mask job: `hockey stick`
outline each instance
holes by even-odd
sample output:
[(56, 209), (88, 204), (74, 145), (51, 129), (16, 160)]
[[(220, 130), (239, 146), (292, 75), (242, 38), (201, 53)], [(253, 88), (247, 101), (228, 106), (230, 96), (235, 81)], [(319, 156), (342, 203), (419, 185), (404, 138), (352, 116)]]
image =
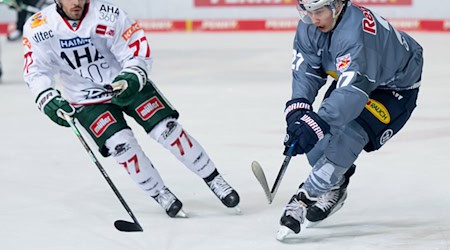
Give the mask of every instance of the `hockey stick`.
[(95, 156), (94, 154), (76, 126), (74, 122), (73, 118), (61, 112), (60, 113), (69, 124), (73, 131), (80, 141), (88, 153), (91, 159), (95, 164), (100, 171), (103, 176), (110, 186), (119, 200), (130, 216), (132, 218), (133, 222), (126, 221), (122, 220), (116, 220), (114, 224), (117, 230), (125, 232), (142, 232), (143, 229), (137, 220), (130, 208), (125, 201), (102, 166)]
[(252, 164), (252, 170), (256, 178), (261, 185), (265, 193), (268, 200), (268, 203), (271, 204), (274, 198), (283, 177), (285, 173), (293, 153), (294, 146), (296, 143), (296, 141), (293, 141), (289, 148), (286, 156), (282, 164), (274, 183), (271, 190), (269, 190), (269, 188), (268, 183), (263, 170), (261, 166), (257, 161), (253, 161)]

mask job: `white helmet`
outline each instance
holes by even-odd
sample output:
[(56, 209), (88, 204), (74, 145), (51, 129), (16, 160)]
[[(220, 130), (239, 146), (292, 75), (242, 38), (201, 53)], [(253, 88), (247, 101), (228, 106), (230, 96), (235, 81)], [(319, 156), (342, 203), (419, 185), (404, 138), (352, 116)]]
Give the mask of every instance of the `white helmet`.
[(297, 8), (299, 12), (301, 18), (303, 22), (308, 23), (313, 23), (308, 15), (308, 12), (311, 12), (319, 9), (325, 6), (329, 7), (330, 9), (333, 13), (333, 18), (336, 19), (341, 11), (337, 12), (336, 7), (344, 2), (346, 2), (342, 0), (298, 0), (298, 3)]

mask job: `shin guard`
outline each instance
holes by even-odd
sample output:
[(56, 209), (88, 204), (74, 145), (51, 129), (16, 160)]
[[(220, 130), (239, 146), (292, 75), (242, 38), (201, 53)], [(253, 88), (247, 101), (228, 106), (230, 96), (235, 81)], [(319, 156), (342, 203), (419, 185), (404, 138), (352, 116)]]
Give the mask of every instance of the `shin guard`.
[(146, 192), (152, 196), (154, 196), (165, 186), (157, 170), (153, 166), (149, 159), (138, 144), (131, 130), (129, 129), (123, 129), (112, 136), (106, 141), (105, 145), (117, 163), (123, 166), (135, 183)]
[(174, 118), (169, 118), (160, 122), (149, 134), (154, 139), (161, 144), (167, 149), (179, 160), (192, 171), (202, 178), (206, 178), (216, 169), (215, 165), (211, 160), (201, 145), (191, 136), (190, 136)]

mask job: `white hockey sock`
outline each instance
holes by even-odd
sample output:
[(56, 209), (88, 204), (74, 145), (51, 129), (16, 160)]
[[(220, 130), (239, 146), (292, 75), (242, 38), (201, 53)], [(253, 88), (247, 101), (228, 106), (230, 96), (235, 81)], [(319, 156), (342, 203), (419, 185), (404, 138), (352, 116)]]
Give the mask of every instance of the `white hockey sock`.
[(208, 177), (216, 168), (214, 164), (200, 144), (182, 128), (175, 118), (169, 118), (160, 122), (149, 134), (154, 139), (161, 144), (173, 154), (179, 160), (192, 171), (202, 178)]
[(157, 170), (153, 167), (152, 163), (142, 150), (130, 129), (123, 129), (112, 136), (105, 142), (105, 146), (109, 149), (109, 152), (118, 163), (123, 166), (135, 183), (142, 189), (152, 196), (155, 196), (164, 186), (163, 181)]

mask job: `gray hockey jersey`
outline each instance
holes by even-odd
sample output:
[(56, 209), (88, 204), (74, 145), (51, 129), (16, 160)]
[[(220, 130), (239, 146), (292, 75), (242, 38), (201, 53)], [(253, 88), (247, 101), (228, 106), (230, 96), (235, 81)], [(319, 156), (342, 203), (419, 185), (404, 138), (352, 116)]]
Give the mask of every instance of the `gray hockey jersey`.
[(422, 48), (416, 41), (407, 34), (396, 30), (384, 19), (366, 8), (355, 5), (349, 2), (340, 21), (332, 32), (323, 33), (312, 24), (306, 24), (300, 21), (298, 25), (294, 45), (292, 98), (305, 98), (313, 102), (319, 90), (326, 82), (328, 76), (332, 76), (337, 82), (337, 87), (323, 103), (318, 111), (319, 116), (333, 127), (338, 128), (343, 126), (358, 116), (364, 108), (370, 94), (373, 90), (381, 88), (385, 89), (402, 90), (418, 88), (420, 84), (423, 63)]

